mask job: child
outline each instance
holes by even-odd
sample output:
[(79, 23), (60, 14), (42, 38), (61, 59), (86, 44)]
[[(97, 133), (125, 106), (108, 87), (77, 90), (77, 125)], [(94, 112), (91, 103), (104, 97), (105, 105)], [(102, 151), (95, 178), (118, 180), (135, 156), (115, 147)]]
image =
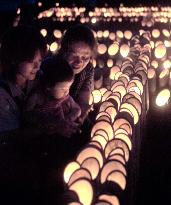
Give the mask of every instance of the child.
[(71, 69), (69, 65), (64, 59), (60, 58), (54, 59), (49, 59), (44, 66), (44, 72), (43, 76), (41, 80), (41, 87), (36, 91), (28, 98), (25, 110), (26, 111), (25, 116), (26, 122), (29, 124), (37, 127), (48, 134), (57, 134), (69, 137), (73, 134), (79, 131), (79, 123), (77, 123), (77, 120), (81, 114), (81, 110), (79, 106), (73, 99), (69, 94), (69, 90), (73, 82), (74, 76), (73, 70)]

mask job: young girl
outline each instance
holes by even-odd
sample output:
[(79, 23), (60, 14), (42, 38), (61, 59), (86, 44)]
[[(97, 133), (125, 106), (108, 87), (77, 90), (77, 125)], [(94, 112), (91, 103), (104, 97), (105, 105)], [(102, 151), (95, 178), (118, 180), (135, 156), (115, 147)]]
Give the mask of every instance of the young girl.
[(33, 125), (37, 127), (48, 134), (57, 134), (68, 137), (70, 136), (79, 130), (77, 120), (81, 114), (81, 110), (79, 106), (68, 93), (73, 82), (74, 75), (72, 70), (67, 62), (61, 58), (56, 58), (54, 59), (49, 59), (46, 63), (44, 69), (44, 73), (43, 77), (41, 81), (42, 83), (40, 88), (29, 97), (25, 109), (25, 119), (28, 124)]

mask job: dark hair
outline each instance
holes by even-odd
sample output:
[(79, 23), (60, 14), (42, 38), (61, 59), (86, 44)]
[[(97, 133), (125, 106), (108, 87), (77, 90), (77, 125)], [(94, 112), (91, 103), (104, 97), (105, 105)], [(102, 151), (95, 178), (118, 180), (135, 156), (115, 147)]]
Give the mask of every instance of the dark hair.
[(33, 59), (37, 50), (40, 50), (42, 57), (46, 54), (47, 47), (45, 41), (43, 37), (38, 30), (33, 27), (22, 25), (19, 26), (10, 28), (6, 33), (5, 32), (1, 39), (0, 58), (1, 65), (2, 69), (2, 74), (10, 79), (10, 78), (14, 78), (16, 76), (17, 70), (19, 63), (20, 63), (24, 61), (28, 61)]
[(91, 29), (86, 26), (79, 24), (72, 27), (65, 31), (64, 35), (61, 41), (61, 45), (59, 53), (63, 55), (64, 54), (68, 51), (71, 45), (72, 44), (78, 42), (83, 42), (89, 46), (93, 52), (93, 54), (96, 54), (97, 44), (96, 40), (93, 33)]
[(47, 59), (45, 60), (47, 61), (43, 62), (41, 69), (43, 70), (43, 74), (41, 82), (43, 87), (51, 87), (55, 86), (56, 83), (60, 82), (69, 81), (73, 80), (74, 76), (73, 70), (72, 69), (68, 63), (67, 61), (60, 57), (52, 57)]

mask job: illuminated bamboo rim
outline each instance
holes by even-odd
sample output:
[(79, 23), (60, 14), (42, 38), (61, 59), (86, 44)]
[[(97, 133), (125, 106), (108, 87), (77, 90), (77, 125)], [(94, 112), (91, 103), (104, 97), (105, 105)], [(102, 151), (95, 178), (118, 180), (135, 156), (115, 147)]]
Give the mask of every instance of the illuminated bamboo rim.
[(169, 75), (169, 69), (166, 69), (162, 70), (162, 71), (159, 76), (160, 80), (161, 79)]
[(121, 104), (120, 108), (120, 112), (127, 112), (133, 117), (134, 125), (136, 125), (138, 123), (139, 119), (139, 114), (137, 109), (131, 104), (127, 102), (126, 102), (122, 104)]
[(161, 106), (163, 106), (167, 104), (169, 100), (170, 96), (170, 90), (166, 89), (163, 89), (163, 90), (159, 92), (156, 98), (156, 105), (160, 107)]
[(106, 130), (101, 129), (97, 129), (95, 132), (91, 132), (91, 138), (96, 135), (101, 135), (108, 141), (109, 140), (108, 135), (106, 131)]
[(110, 79), (114, 80), (115, 78), (116, 73), (120, 71), (120, 67), (118, 66), (113, 66), (110, 70)]
[(159, 44), (155, 49), (154, 51), (155, 57), (160, 59), (164, 57), (165, 56), (167, 51), (165, 45), (163, 44)]
[(123, 118), (119, 118), (118, 120), (117, 118), (113, 124), (113, 128), (115, 133), (118, 129), (122, 128), (126, 130), (131, 136), (132, 134), (132, 127), (128, 120), (127, 120)]
[(136, 92), (137, 93), (139, 94), (137, 95), (141, 95), (141, 90), (140, 89), (135, 82), (129, 82), (128, 86), (127, 87), (127, 91), (128, 93), (132, 91)]
[[(105, 116), (109, 118), (110, 119), (111, 118), (109, 114), (107, 112), (103, 111), (99, 111), (99, 112), (96, 116), (96, 120), (98, 120), (101, 116)], [(105, 108), (102, 109), (105, 110)]]
[(134, 66), (130, 63), (125, 63), (127, 64), (123, 64), (121, 67), (121, 71), (123, 72), (125, 70), (133, 70), (134, 68)]
[[(125, 157), (125, 153), (124, 150), (120, 147), (118, 147), (116, 148), (110, 152), (109, 156), (108, 154), (108, 158), (109, 158), (114, 155), (121, 155), (124, 159), (126, 163)], [(124, 162), (123, 164), (125, 164)]]
[[(115, 89), (116, 87), (121, 85), (124, 86), (124, 83), (120, 81), (117, 81), (113, 83), (111, 87), (111, 90)], [(119, 92), (118, 91), (118, 93), (119, 93)]]
[[(106, 109), (107, 108), (111, 106), (112, 107), (113, 106), (112, 102), (108, 101), (105, 101), (100, 104), (99, 113), (105, 111)], [(109, 114), (109, 113), (108, 112), (108, 114)]]
[(132, 150), (132, 143), (128, 135), (129, 134), (119, 133), (115, 135), (115, 139), (120, 139), (124, 141), (127, 145), (130, 151)]
[(101, 102), (102, 100), (102, 102), (106, 101), (109, 96), (112, 95), (112, 91), (108, 90), (103, 94)]
[(76, 202), (72, 202), (67, 205), (84, 205), (82, 203)]
[(101, 168), (103, 165), (103, 157), (101, 152), (100, 149), (95, 148), (97, 147), (90, 146), (88, 146), (82, 150), (78, 155), (76, 159), (76, 160), (79, 164), (83, 164), (81, 163), (86, 159), (91, 157), (95, 157), (98, 161), (100, 165)]
[(114, 79), (114, 80), (118, 80), (118, 79), (123, 73), (120, 71), (116, 73)]
[(100, 150), (103, 150), (103, 148), (101, 144), (100, 143), (100, 142), (92, 140), (93, 141), (89, 141), (88, 144), (88, 146), (92, 146), (91, 145), (95, 147)]
[(149, 79), (153, 79), (156, 75), (155, 69), (151, 68), (149, 68), (148, 71), (148, 76), (147, 74), (148, 78)]
[(74, 161), (72, 162), (71, 162), (65, 167), (64, 172), (64, 179), (65, 183), (68, 183), (70, 178), (73, 173), (74, 172), (78, 169), (80, 168), (80, 164), (78, 162)]
[(117, 42), (115, 42), (109, 46), (108, 49), (108, 53), (110, 56), (114, 56), (118, 53), (119, 49), (119, 43)]
[(91, 184), (90, 181), (89, 181), (85, 179), (82, 179), (78, 180), (72, 184), (69, 188), (71, 190), (75, 192), (76, 193), (77, 193), (79, 200), (83, 205), (90, 205), (92, 204), (93, 196), (93, 189)]
[[(141, 103), (138, 99), (133, 96), (132, 97), (128, 97), (128, 98), (123, 100), (123, 102), (126, 102), (132, 104), (137, 110), (140, 117), (142, 109)], [(125, 94), (124, 98), (126, 96)], [(130, 95), (129, 93), (128, 95)]]
[(60, 30), (56, 29), (53, 31), (53, 34), (55, 37), (60, 39), (62, 36), (62, 32)]
[(73, 183), (79, 179), (83, 179), (81, 178), (87, 179), (91, 181), (92, 180), (90, 172), (86, 169), (81, 167), (80, 168), (75, 170), (70, 177), (68, 183), (69, 188)]
[(130, 40), (132, 36), (132, 32), (128, 30), (124, 31), (124, 37), (129, 40)]
[(95, 89), (97, 90), (93, 90), (91, 94), (92, 94), (93, 98), (93, 103), (97, 103), (101, 101), (102, 97), (102, 95), (100, 91), (101, 90)]
[(147, 79), (147, 73), (143, 70), (138, 70), (140, 71), (136, 71), (136, 74), (140, 76), (141, 76), (143, 86), (144, 84), (145, 86)]
[(91, 139), (92, 141), (96, 141), (97, 142), (101, 145), (102, 149), (104, 149), (107, 143), (107, 142), (106, 138), (101, 135), (95, 134)]
[(117, 196), (113, 195), (101, 194), (103, 195), (99, 195), (98, 199), (101, 200), (103, 200), (110, 203), (112, 205), (120, 205), (119, 200)]
[(109, 174), (110, 176), (110, 173), (115, 171), (119, 171), (125, 175), (123, 176), (127, 176), (127, 173), (125, 167), (121, 162), (113, 160), (109, 160), (111, 161), (107, 161), (105, 165), (103, 167), (100, 174), (100, 180), (101, 184), (105, 183), (108, 176)]
[(117, 109), (113, 104), (112, 102), (112, 105), (118, 110), (120, 108), (121, 100), (121, 96), (120, 92), (118, 96), (118, 92), (116, 92), (114, 93), (107, 98), (107, 99), (110, 103), (110, 100), (114, 101), (112, 100), (116, 101), (117, 105)]
[(104, 94), (107, 90), (107, 88), (103, 88), (105, 87), (99, 89), (100, 93), (101, 91), (102, 97)]
[(127, 92), (126, 87), (125, 89), (124, 85), (120, 85), (116, 87), (112, 90), (113, 93), (118, 92), (121, 94), (121, 101), (123, 97)]
[(100, 116), (97, 120), (96, 118), (96, 122), (101, 121), (105, 121), (111, 124), (112, 122), (112, 121), (111, 117), (110, 117), (103, 115), (104, 116)]
[(107, 133), (108, 134), (108, 138), (109, 140), (113, 139), (114, 134), (113, 129), (113, 128), (109, 122), (103, 121), (99, 121), (97, 122), (96, 122), (92, 129), (91, 134), (91, 136), (93, 136), (96, 130), (101, 129), (103, 128)]
[(119, 185), (122, 190), (125, 190), (126, 186), (126, 178), (122, 172), (118, 171), (113, 171), (115, 172), (111, 172), (107, 177), (107, 181), (111, 181)]
[(127, 145), (123, 140), (118, 139), (114, 139), (110, 141), (106, 144), (105, 151), (105, 158), (109, 158), (108, 157), (112, 151), (116, 149), (117, 148), (121, 148), (123, 149), (126, 162), (129, 160), (129, 149)]
[(115, 131), (114, 132), (115, 135), (122, 133), (123, 134), (129, 135), (130, 134), (128, 130), (127, 132), (127, 129), (123, 128), (119, 128)]
[(107, 49), (107, 46), (104, 44), (99, 44), (97, 48), (97, 52), (102, 55), (106, 53)]
[(97, 159), (93, 157), (91, 157), (86, 159), (82, 162), (81, 167), (82, 167), (86, 169), (90, 172), (92, 180), (95, 180), (97, 177), (99, 173), (100, 169), (100, 165)]
[(40, 32), (43, 36), (44, 37), (48, 36), (47, 35), (47, 30), (45, 29), (41, 29)]
[(130, 49), (130, 47), (126, 44), (124, 44), (120, 46), (120, 53), (122, 56), (123, 57), (127, 57), (129, 53)]
[(152, 31), (152, 35), (154, 38), (158, 38), (160, 35), (160, 31), (157, 29), (153, 29)]
[(126, 165), (126, 161), (125, 160), (124, 155), (118, 154), (112, 154), (111, 156), (110, 154), (107, 160), (113, 160), (121, 162), (124, 166)]
[(110, 115), (111, 122), (113, 123), (115, 118), (117, 114), (117, 109), (115, 107), (111, 106), (110, 106), (106, 108), (105, 111), (106, 112)]

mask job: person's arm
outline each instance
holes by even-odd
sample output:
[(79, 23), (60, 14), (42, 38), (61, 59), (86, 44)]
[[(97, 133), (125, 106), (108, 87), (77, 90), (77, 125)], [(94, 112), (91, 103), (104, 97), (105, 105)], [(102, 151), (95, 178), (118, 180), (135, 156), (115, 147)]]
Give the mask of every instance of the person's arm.
[(85, 79), (82, 86), (78, 96), (77, 98), (77, 102), (81, 108), (82, 114), (81, 112), (80, 121), (81, 122), (83, 123), (84, 121), (91, 109), (91, 106), (89, 105), (89, 101), (91, 93), (94, 88), (94, 69), (92, 66), (87, 70)]
[(69, 96), (68, 102), (70, 107), (70, 111), (69, 114), (65, 115), (65, 118), (71, 121), (74, 121), (78, 119), (79, 116), (80, 118), (81, 113), (81, 109), (79, 105), (75, 102), (71, 96)]

